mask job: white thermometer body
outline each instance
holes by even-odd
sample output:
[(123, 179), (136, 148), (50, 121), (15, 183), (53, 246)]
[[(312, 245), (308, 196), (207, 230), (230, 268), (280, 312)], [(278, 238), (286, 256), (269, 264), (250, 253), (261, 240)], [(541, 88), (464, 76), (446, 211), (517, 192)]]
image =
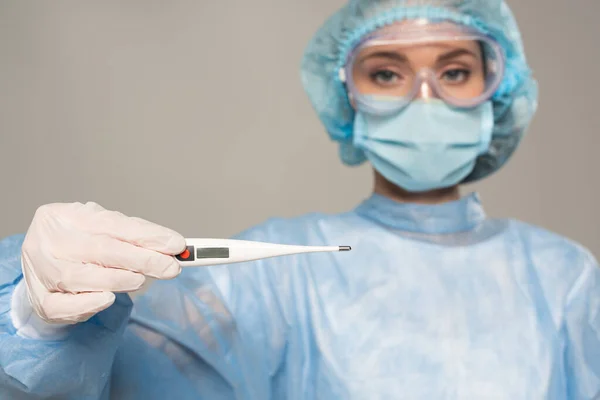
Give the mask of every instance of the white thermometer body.
[(259, 242), (225, 239), (186, 239), (187, 249), (176, 257), (182, 267), (197, 267), (236, 263), (289, 255), (307, 253), (348, 251), (352, 249), (348, 246), (307, 246), (287, 245)]

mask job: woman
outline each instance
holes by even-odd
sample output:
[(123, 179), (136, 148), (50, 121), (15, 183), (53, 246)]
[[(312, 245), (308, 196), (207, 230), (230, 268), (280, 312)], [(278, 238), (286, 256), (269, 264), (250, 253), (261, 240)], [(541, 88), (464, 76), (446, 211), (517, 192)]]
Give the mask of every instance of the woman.
[[(184, 239), (173, 231), (90, 204), (57, 204), (41, 207), (25, 237), (8, 238), (1, 243), (2, 305), (0, 356), (2, 398), (227, 399), (591, 399), (600, 394), (599, 277), (596, 262), (585, 249), (559, 236), (516, 221), (488, 219), (476, 194), (460, 198), (458, 185), (488, 176), (504, 165), (517, 146), (536, 109), (536, 87), (526, 63), (517, 27), (507, 6), (501, 0), (393, 1), (355, 0), (334, 15), (312, 40), (303, 63), (303, 80), (312, 103), (333, 139), (339, 141), (342, 161), (352, 166), (369, 160), (376, 173), (375, 193), (352, 211), (341, 215), (314, 214), (290, 220), (271, 220), (240, 235), (240, 239), (296, 244), (350, 243), (355, 251), (345, 255), (304, 255), (229, 266), (181, 271), (172, 256), (184, 250)], [(147, 276), (160, 279), (133, 305), (125, 293), (138, 290)]]

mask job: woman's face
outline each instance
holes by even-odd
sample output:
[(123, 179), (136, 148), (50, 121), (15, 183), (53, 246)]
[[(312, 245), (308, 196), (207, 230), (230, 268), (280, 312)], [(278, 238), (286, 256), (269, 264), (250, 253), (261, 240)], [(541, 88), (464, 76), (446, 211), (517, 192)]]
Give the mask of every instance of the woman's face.
[[(354, 84), (359, 93), (369, 95), (405, 96), (410, 94), (420, 71), (426, 68), (433, 72), (441, 90), (458, 99), (474, 98), (482, 94), (485, 90), (485, 70), (481, 42), (466, 40), (464, 41), (445, 41), (417, 44), (388, 44), (366, 47), (359, 51), (355, 59), (352, 70)], [(420, 88), (420, 97), (425, 97), (424, 88)]]

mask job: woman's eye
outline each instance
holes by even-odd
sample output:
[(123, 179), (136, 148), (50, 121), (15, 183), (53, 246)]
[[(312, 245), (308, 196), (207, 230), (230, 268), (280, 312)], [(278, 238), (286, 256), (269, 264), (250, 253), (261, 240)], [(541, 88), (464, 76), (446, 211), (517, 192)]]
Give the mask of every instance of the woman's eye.
[(453, 69), (445, 71), (442, 75), (443, 80), (449, 83), (462, 83), (468, 80), (470, 76), (471, 72), (466, 69)]
[(383, 70), (375, 72), (371, 76), (372, 80), (378, 84), (387, 85), (397, 82), (400, 78), (397, 74), (391, 71), (387, 70)]

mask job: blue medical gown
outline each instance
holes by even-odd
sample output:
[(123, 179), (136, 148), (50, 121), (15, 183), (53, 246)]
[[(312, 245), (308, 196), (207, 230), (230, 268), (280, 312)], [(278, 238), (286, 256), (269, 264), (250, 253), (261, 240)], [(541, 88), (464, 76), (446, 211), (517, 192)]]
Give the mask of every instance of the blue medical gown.
[(592, 399), (600, 393), (600, 277), (596, 262), (584, 248), (554, 234), (516, 221), (487, 219), (476, 194), (458, 201), (436, 206), (399, 204), (375, 194), (350, 212), (335, 216), (315, 214), (293, 219), (273, 219), (238, 236), (242, 239), (306, 245), (340, 244), (353, 246), (352, 253), (325, 253), (269, 259), (251, 263), (189, 270), (174, 280), (157, 283), (133, 305), (127, 295), (119, 295), (116, 304), (85, 323), (75, 326), (69, 338), (56, 342), (24, 339), (16, 335), (9, 316), (10, 298), (15, 285), (20, 279), (19, 253), (22, 237), (11, 237), (0, 243), (1, 315), (0, 324), (0, 398), (5, 399), (278, 399)]

